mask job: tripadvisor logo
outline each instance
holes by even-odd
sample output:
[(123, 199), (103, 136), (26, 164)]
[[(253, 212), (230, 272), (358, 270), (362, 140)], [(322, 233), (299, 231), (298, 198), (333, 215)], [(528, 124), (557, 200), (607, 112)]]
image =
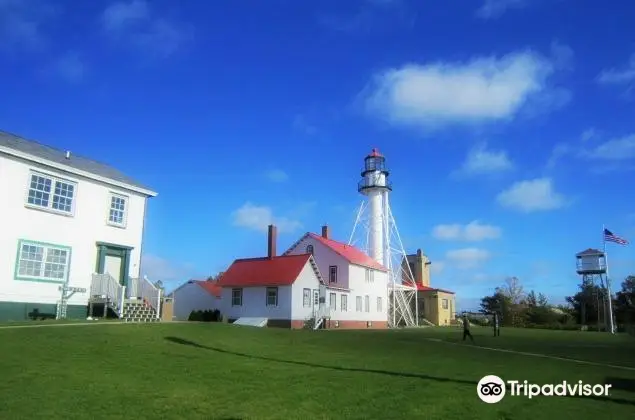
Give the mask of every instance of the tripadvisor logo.
[(545, 384), (541, 385), (530, 383), (526, 380), (525, 381), (511, 380), (504, 381), (500, 377), (493, 375), (488, 375), (480, 379), (477, 385), (477, 396), (484, 402), (491, 404), (500, 402), (504, 398), (508, 391), (510, 396), (523, 396), (530, 399), (537, 396), (608, 396), (612, 385), (608, 384), (595, 384), (597, 385), (586, 384), (581, 381), (570, 383), (566, 381), (556, 384)]

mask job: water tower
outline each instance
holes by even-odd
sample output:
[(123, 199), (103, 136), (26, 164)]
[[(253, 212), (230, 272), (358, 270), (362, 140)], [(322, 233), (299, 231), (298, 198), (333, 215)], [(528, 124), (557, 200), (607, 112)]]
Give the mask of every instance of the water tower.
[[(389, 202), (389, 195), (392, 190), (392, 183), (388, 180), (389, 174), (385, 158), (377, 149), (373, 149), (364, 159), (364, 166), (361, 172), (362, 179), (358, 182), (358, 192), (365, 196), (358, 211), (349, 243), (363, 250), (368, 255), (388, 269), (388, 296), (389, 300), (388, 315), (388, 323), (390, 327), (418, 325), (418, 320), (416, 300), (417, 289), (414, 282), (414, 277), (408, 264), (402, 264), (406, 255)], [(362, 235), (359, 245), (356, 241), (356, 232)], [(402, 281), (406, 278), (406, 284)]]
[[(602, 299), (602, 306), (604, 314), (604, 322), (608, 320), (607, 331), (612, 333), (614, 330), (611, 298), (605, 285), (607, 269), (606, 258), (605, 252), (595, 249), (590, 248), (577, 254), (576, 255), (576, 273), (582, 276), (582, 285), (599, 285), (604, 292)], [(595, 296), (598, 310), (598, 324), (600, 317), (600, 313), (599, 297)], [(586, 303), (580, 307), (584, 317)]]

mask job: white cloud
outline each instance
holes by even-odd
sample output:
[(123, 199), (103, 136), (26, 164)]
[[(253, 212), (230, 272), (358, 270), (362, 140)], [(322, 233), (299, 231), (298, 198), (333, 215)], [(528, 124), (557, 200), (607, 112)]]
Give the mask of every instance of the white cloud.
[(491, 258), (490, 252), (484, 249), (476, 248), (465, 248), (461, 249), (451, 250), (446, 253), (445, 258), (450, 264), (460, 269), (470, 269), (475, 268)]
[(555, 191), (551, 178), (538, 178), (536, 179), (517, 182), (507, 189), (498, 194), (497, 199), (498, 203), (505, 207), (527, 213), (538, 211), (554, 210), (563, 207), (567, 204), (567, 199), (561, 194)]
[(266, 232), (269, 225), (273, 224), (277, 226), (278, 232), (283, 233), (291, 233), (302, 227), (302, 222), (288, 217), (280, 217), (274, 216), (273, 210), (267, 206), (258, 206), (248, 202), (232, 213), (233, 225), (262, 232)]
[(514, 166), (505, 151), (498, 151), (488, 150), (485, 143), (478, 145), (470, 150), (459, 172), (459, 173), (471, 175), (491, 173), (502, 172), (513, 169)]
[(586, 130), (581, 134), (581, 138), (580, 138), (582, 142), (586, 142), (597, 137), (599, 134), (597, 130), (593, 128), (591, 128)]
[(469, 123), (508, 120), (514, 117), (522, 108), (533, 100), (540, 102), (562, 99), (560, 93), (551, 93), (546, 81), (553, 72), (553, 67), (547, 59), (530, 51), (523, 51), (500, 57), (478, 57), (464, 63), (439, 62), (422, 65), (410, 64), (397, 68), (389, 69), (377, 75), (360, 95), (367, 111), (377, 115), (395, 125), (414, 126), (427, 129), (453, 123)]
[(134, 0), (128, 3), (124, 2), (113, 3), (105, 9), (102, 15), (102, 19), (105, 29), (112, 31), (117, 31), (125, 29), (130, 26), (144, 21), (145, 20), (150, 19), (150, 11), (145, 0)]
[(565, 69), (573, 69), (573, 64), (574, 52), (572, 48), (567, 45), (563, 44), (556, 40), (551, 43), (550, 49), (554, 65), (558, 68)]
[(435, 261), (431, 262), (430, 267), (430, 272), (433, 274), (440, 274), (444, 269), (446, 264), (445, 262), (441, 260), (442, 261)]
[(191, 278), (196, 276), (195, 269), (192, 264), (181, 263), (177, 263), (152, 254), (143, 254), (141, 260), (141, 267), (140, 272), (141, 276), (147, 275), (149, 280), (153, 282), (160, 280), (165, 284), (168, 283), (183, 282)]
[(631, 82), (635, 82), (635, 54), (633, 54), (630, 59), (628, 65), (620, 69), (613, 68), (604, 70), (598, 75), (597, 81), (602, 84), (626, 84)]
[(154, 16), (145, 0), (133, 0), (129, 2), (122, 1), (112, 4), (106, 8), (102, 14), (102, 23), (106, 32), (123, 42), (134, 46), (147, 53), (157, 56), (166, 57), (175, 53), (183, 44), (189, 40), (192, 34), (189, 27), (182, 26), (163, 18)]
[(47, 39), (44, 29), (45, 23), (51, 18), (58, 13), (57, 7), (47, 2), (38, 0), (0, 0), (0, 49), (10, 50), (15, 51), (16, 49), (27, 50), (33, 50), (43, 47), (46, 43)]
[(59, 76), (68, 82), (75, 83), (81, 82), (84, 77), (85, 71), (85, 66), (79, 55), (74, 52), (69, 52), (60, 57), (57, 61), (54, 62), (53, 71)]
[(555, 167), (555, 166), (561, 158), (571, 153), (572, 149), (570, 145), (566, 143), (558, 143), (553, 148), (549, 158), (546, 165), (547, 169), (551, 169)]
[(497, 18), (503, 15), (507, 10), (516, 8), (517, 9), (525, 7), (527, 4), (527, 0), (485, 0), (482, 6), (478, 9), (476, 13), (477, 17), (484, 19), (490, 19)]
[(438, 225), (433, 228), (432, 234), (436, 239), (448, 241), (459, 241), (476, 242), (491, 239), (498, 239), (502, 234), (502, 229), (499, 227), (491, 225), (481, 224), (477, 219), (465, 225), (459, 224), (444, 224)]
[(626, 160), (635, 158), (635, 134), (631, 134), (623, 137), (609, 140), (599, 145), (593, 149), (584, 152), (584, 155), (589, 158), (607, 160)]
[(282, 170), (278, 169), (271, 169), (266, 172), (265, 175), (270, 181), (275, 182), (284, 182), (288, 180), (289, 178), (288, 174)]

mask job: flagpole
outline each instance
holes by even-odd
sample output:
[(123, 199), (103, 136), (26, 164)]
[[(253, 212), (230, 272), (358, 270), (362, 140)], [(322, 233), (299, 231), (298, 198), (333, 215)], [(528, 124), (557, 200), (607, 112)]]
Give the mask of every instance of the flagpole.
[(602, 233), (603, 245), (603, 250), (605, 261), (605, 266), (606, 270), (605, 274), (606, 280), (606, 288), (608, 304), (609, 319), (609, 323), (610, 333), (613, 334), (615, 333), (614, 327), (614, 323), (612, 305), (612, 297), (610, 284), (609, 271), (608, 257), (606, 251), (606, 244), (605, 225), (603, 225)]

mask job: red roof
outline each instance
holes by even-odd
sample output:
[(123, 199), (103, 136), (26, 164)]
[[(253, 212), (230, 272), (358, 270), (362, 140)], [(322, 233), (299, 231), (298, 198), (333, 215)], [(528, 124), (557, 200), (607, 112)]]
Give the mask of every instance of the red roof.
[(325, 245), (344, 258), (350, 263), (382, 271), (388, 271), (385, 267), (360, 250), (353, 246), (340, 242), (331, 239), (327, 239), (319, 235), (312, 233), (308, 233), (309, 236)]
[(253, 287), (276, 286), (285, 286), (292, 285), (298, 277), (301, 271), (305, 266), (311, 255), (309, 254), (300, 254), (298, 255), (285, 255), (272, 258), (265, 257), (259, 258), (241, 259), (235, 260), (228, 269), (216, 283), (221, 287)]
[(192, 280), (198, 285), (209, 293), (216, 297), (216, 298), (220, 298), (221, 296), (221, 287), (215, 281), (199, 280)]
[(384, 156), (379, 153), (378, 149), (374, 148), (373, 148), (371, 152), (367, 157), (382, 157)]
[[(456, 294), (455, 293), (447, 290), (435, 288), (430, 288), (432, 287), (425, 286), (419, 283), (416, 283), (417, 290), (420, 291), (434, 291), (452, 294)], [(403, 284), (408, 286), (412, 286), (412, 282), (408, 281), (404, 281)]]

